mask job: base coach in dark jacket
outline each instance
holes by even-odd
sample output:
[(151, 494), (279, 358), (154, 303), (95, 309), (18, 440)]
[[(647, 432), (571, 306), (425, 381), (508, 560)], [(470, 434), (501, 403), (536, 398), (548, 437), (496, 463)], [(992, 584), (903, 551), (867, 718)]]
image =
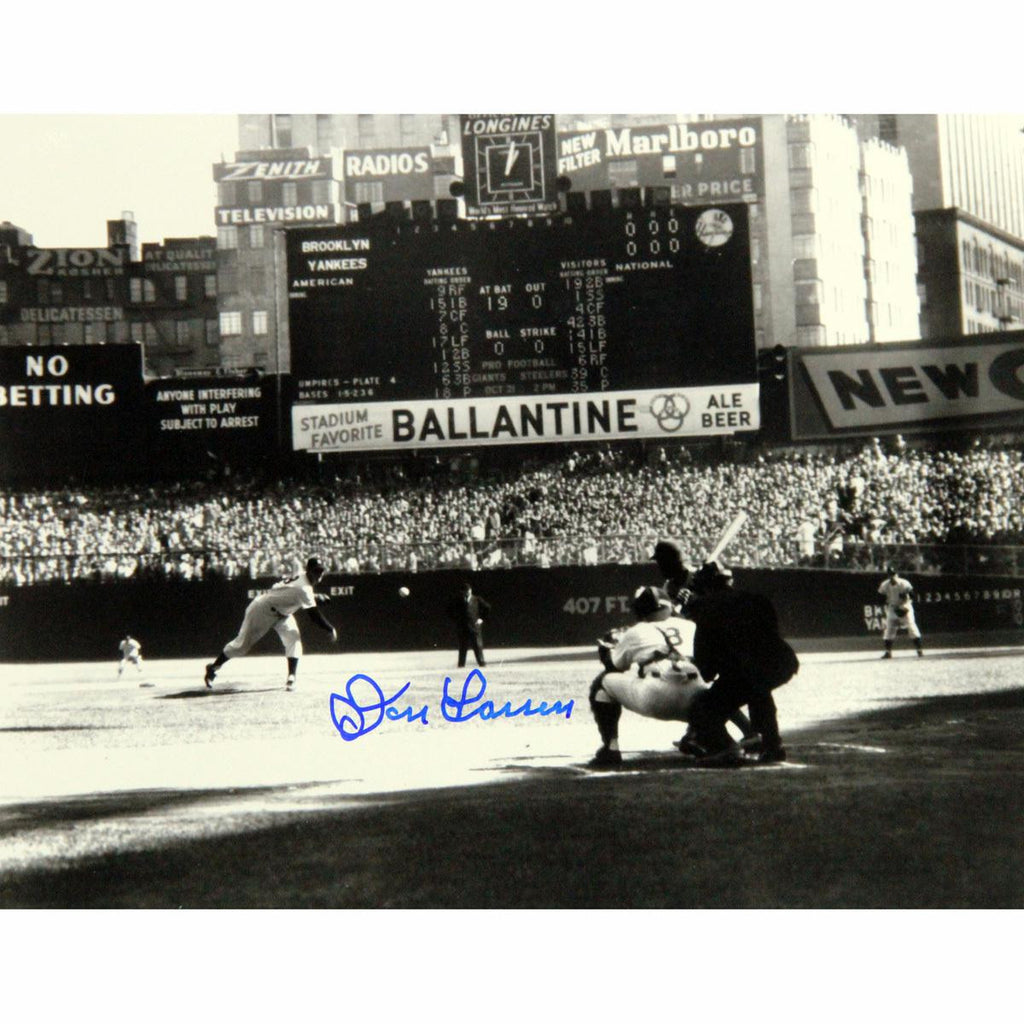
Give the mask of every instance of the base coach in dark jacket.
[(458, 667), (465, 667), (468, 648), (472, 647), (478, 666), (482, 667), (486, 665), (482, 647), (482, 626), (490, 612), (490, 605), (484, 599), (473, 594), (471, 586), (467, 581), (460, 589), (459, 595), (450, 603), (449, 612), (456, 624), (458, 638), (459, 652)]
[(712, 756), (726, 756), (736, 748), (725, 726), (730, 714), (746, 704), (752, 726), (762, 737), (761, 761), (770, 762), (784, 761), (787, 755), (782, 745), (772, 691), (791, 679), (800, 666), (794, 650), (780, 635), (777, 614), (770, 600), (763, 595), (733, 588), (731, 574), (710, 563), (696, 573), (690, 584), (696, 595), (685, 610), (696, 626), (693, 661), (712, 687), (696, 700), (690, 719), (698, 743)]

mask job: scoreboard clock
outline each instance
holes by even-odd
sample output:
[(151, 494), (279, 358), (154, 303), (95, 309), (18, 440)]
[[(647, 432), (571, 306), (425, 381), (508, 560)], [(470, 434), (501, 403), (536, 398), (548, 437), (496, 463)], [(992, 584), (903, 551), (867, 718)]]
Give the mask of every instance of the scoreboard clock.
[(461, 119), (462, 143), (467, 215), (472, 217), (554, 212), (558, 208), (555, 182), (557, 166), (555, 120), (553, 115), (463, 115)]

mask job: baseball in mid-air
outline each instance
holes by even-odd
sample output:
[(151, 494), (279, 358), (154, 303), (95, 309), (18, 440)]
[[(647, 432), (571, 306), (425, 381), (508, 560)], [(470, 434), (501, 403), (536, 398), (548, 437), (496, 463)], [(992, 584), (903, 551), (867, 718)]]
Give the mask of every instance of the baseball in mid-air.
[(408, 597), (410, 595), (410, 591), (408, 587), (403, 586), (399, 588), (398, 592), (401, 597), (404, 598)]

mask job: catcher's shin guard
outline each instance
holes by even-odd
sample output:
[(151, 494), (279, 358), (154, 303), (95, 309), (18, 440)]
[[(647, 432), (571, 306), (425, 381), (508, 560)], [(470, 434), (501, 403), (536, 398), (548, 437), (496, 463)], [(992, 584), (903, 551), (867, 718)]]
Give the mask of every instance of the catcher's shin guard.
[[(589, 701), (591, 710), (599, 731), (603, 744), (607, 746), (618, 739), (618, 725), (621, 715), (621, 705), (611, 700), (601, 686), (604, 674), (602, 673), (592, 682)], [(599, 699), (599, 695), (604, 695), (604, 700)]]

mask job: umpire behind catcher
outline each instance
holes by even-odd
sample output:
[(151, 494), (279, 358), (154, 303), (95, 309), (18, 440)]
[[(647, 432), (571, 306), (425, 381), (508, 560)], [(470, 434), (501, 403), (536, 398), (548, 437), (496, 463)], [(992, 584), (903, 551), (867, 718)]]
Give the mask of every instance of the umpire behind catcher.
[(693, 660), (705, 680), (711, 682), (710, 689), (697, 696), (689, 713), (696, 743), (702, 748), (709, 763), (740, 763), (743, 755), (724, 726), (731, 715), (746, 704), (753, 729), (762, 735), (759, 762), (772, 763), (787, 759), (781, 740), (772, 691), (792, 679), (800, 666), (793, 648), (780, 635), (776, 611), (767, 596), (732, 587), (732, 574), (711, 561), (700, 568), (688, 582), (692, 595), (682, 592), (685, 612), (696, 624)]

